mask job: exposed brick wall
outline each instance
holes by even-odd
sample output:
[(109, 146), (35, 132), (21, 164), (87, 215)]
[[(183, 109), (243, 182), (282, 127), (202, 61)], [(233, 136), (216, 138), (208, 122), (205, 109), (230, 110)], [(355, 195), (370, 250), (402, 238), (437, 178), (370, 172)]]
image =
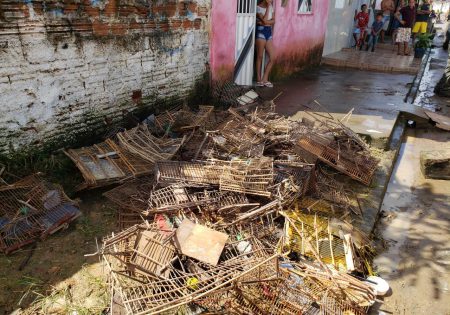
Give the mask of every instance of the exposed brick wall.
[(185, 97), (205, 71), (208, 60), (208, 16), (211, 0), (54, 0), (50, 1), (18, 0), (2, 0), (0, 6), (0, 153), (6, 152), (12, 147), (16, 150), (26, 149), (44, 144), (70, 142), (83, 132), (93, 129), (105, 128), (107, 124), (121, 120), (126, 113), (151, 107), (157, 101), (164, 99), (179, 99)]

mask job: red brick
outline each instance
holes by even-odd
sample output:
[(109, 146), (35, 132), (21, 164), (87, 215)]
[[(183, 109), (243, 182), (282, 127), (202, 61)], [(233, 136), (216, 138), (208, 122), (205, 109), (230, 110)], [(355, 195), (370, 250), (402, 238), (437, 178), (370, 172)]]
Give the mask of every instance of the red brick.
[(166, 20), (162, 21), (160, 21), (158, 22), (158, 26), (161, 30), (166, 31), (168, 31), (170, 29), (169, 24), (170, 23)]
[[(129, 29), (132, 30), (142, 30), (143, 32), (145, 25), (145, 24), (141, 22), (137, 22), (133, 21), (129, 23)], [(154, 22), (153, 24), (153, 28), (155, 28)]]
[(197, 10), (197, 4), (193, 2), (192, 2), (188, 4), (188, 7), (189, 11), (194, 12), (198, 11)]
[(110, 27), (112, 35), (115, 35), (120, 36), (125, 35), (128, 31), (128, 25), (126, 24), (120, 23), (118, 23), (111, 25), (111, 27)]
[(73, 30), (78, 31), (92, 31), (92, 23), (89, 21), (74, 21), (73, 20), (72, 25)]
[(145, 18), (147, 17), (150, 11), (150, 9), (148, 7), (144, 6), (137, 6), (135, 7), (136, 11), (136, 12), (140, 17)]
[(182, 26), (182, 22), (180, 18), (179, 20), (178, 18), (176, 19), (171, 19), (170, 24), (170, 28), (173, 29), (180, 28)]
[(100, 36), (104, 36), (109, 35), (110, 27), (108, 24), (99, 22), (100, 21), (95, 21), (92, 23), (93, 31), (94, 35)]
[(184, 20), (182, 25), (184, 29), (188, 29), (192, 28), (192, 22), (190, 20), (186, 19)]
[(107, 16), (116, 16), (117, 14), (117, 0), (109, 0), (106, 5), (103, 11), (103, 13)]
[(145, 31), (152, 31), (156, 29), (157, 27), (156, 23), (154, 23), (156, 22), (152, 20), (150, 21), (149, 21), (143, 24), (143, 27)]
[(64, 14), (72, 13), (77, 12), (79, 5), (77, 4), (66, 4), (63, 9)]
[(100, 13), (99, 9), (91, 6), (88, 6), (84, 8), (84, 12), (91, 17), (93, 17), (98, 18), (100, 14), (98, 13)]

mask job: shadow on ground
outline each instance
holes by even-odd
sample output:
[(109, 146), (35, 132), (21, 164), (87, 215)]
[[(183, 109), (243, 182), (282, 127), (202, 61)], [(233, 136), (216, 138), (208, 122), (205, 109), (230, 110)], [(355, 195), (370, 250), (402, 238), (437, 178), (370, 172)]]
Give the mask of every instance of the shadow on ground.
[(387, 313), (400, 314), (429, 314), (430, 309), (435, 314), (450, 314), (450, 246), (450, 181), (425, 179), (421, 173), (419, 158), (421, 150), (439, 150), (445, 147), (450, 148), (450, 134), (435, 129), (430, 130), (408, 130), (408, 135), (402, 146), (399, 160), (396, 166), (382, 206), (382, 218), (376, 233), (384, 239), (385, 250), (376, 258), (374, 262), (377, 272), (390, 283), (392, 290), (392, 295), (384, 299), (384, 304), (378, 307)]
[[(101, 270), (98, 266), (99, 256), (86, 257), (83, 255), (97, 252), (96, 238), (100, 244), (103, 237), (109, 234), (117, 228), (117, 222), (115, 210), (107, 204), (106, 199), (101, 196), (102, 191), (94, 190), (78, 195), (81, 200), (80, 205), (83, 216), (79, 218), (66, 229), (59, 232), (36, 244), (35, 248), (30, 246), (8, 256), (0, 255), (0, 314), (8, 314), (14, 310), (20, 308), (24, 309), (34, 301), (43, 301), (44, 297), (53, 295), (54, 301), (44, 301), (58, 305), (60, 313), (67, 313), (72, 310), (81, 310), (81, 314), (89, 314), (100, 313), (100, 310), (94, 311), (89, 308), (89, 302), (78, 305), (74, 297), (72, 305), (67, 307), (57, 300), (61, 292), (69, 296), (75, 296), (84, 295), (87, 299), (91, 294), (92, 306), (96, 308), (102, 304), (106, 305), (110, 302), (106, 294), (106, 289), (102, 276)], [(83, 286), (75, 285), (78, 277), (87, 283)], [(100, 287), (95, 290), (93, 283)], [(74, 292), (74, 290), (80, 290), (86, 292)], [(72, 277), (78, 273), (80, 276)]]

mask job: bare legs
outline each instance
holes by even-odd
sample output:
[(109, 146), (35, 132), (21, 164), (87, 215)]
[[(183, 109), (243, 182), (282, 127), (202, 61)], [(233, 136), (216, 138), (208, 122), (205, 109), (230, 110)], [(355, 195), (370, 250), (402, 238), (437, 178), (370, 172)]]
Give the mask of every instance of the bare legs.
[(256, 39), (256, 43), (257, 55), (256, 64), (257, 82), (262, 82), (261, 70), (262, 66), (262, 61), (264, 53), (264, 49), (266, 44), (266, 41), (263, 39)]
[[(262, 39), (256, 39), (256, 47), (257, 53), (256, 64), (257, 82), (268, 82), (268, 78), (274, 63), (275, 55), (274, 47), (272, 40), (267, 41)], [(269, 61), (265, 67), (264, 76), (261, 75), (262, 61), (263, 60), (264, 52), (267, 52), (268, 57)]]
[(265, 46), (269, 59), (269, 61), (266, 66), (263, 78), (263, 82), (268, 82), (268, 78), (274, 63), (275, 52), (274, 49), (273, 42), (274, 41), (270, 40), (266, 42), (266, 46)]
[[(403, 42), (398, 43), (398, 55), (404, 55), (409, 56), (408, 42)], [(403, 54), (401, 53), (401, 49), (403, 45)]]

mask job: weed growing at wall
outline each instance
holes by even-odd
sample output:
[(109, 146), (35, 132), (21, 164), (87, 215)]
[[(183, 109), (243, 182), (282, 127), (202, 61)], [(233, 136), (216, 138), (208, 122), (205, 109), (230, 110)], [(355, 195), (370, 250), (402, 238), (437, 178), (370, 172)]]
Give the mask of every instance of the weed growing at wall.
[[(197, 81), (193, 89), (186, 94), (182, 94), (162, 98), (154, 94), (143, 97), (140, 103), (133, 111), (125, 113), (114, 120), (105, 123), (105, 116), (99, 111), (92, 109), (85, 111), (79, 120), (69, 123), (63, 127), (64, 132), (53, 138), (40, 144), (39, 146), (25, 147), (17, 151), (9, 144), (9, 153), (0, 154), (0, 164), (4, 165), (7, 173), (4, 177), (8, 181), (15, 181), (15, 176), (23, 177), (33, 173), (42, 172), (50, 181), (60, 183), (70, 195), (76, 186), (83, 182), (81, 175), (72, 162), (63, 152), (64, 148), (73, 148), (91, 145), (105, 140), (105, 136), (118, 127), (125, 128), (131, 128), (150, 115), (160, 113), (179, 105), (186, 104), (192, 106), (203, 104), (210, 104), (211, 98), (208, 72), (205, 72), (201, 79)], [(129, 104), (125, 104), (125, 106), (129, 108)]]

